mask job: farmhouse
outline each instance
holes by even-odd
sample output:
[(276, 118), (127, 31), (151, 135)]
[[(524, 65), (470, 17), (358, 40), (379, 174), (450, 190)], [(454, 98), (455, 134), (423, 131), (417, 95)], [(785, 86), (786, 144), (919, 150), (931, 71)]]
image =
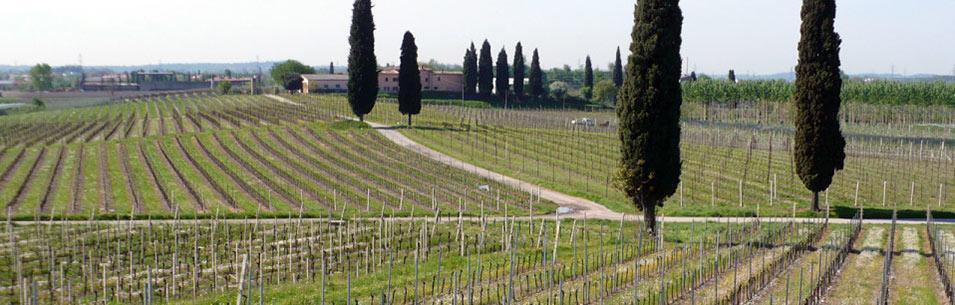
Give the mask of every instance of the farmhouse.
[(342, 74), (304, 74), (300, 76), (303, 78), (303, 83), (302, 92), (306, 94), (318, 92), (342, 92), (347, 91), (348, 75)]
[[(459, 72), (445, 71), (435, 71), (426, 67), (421, 67), (420, 72), (422, 91), (429, 92), (461, 92), (463, 89), (463, 73)], [(399, 89), (398, 77), (399, 75), (399, 66), (389, 66), (379, 73), (379, 83), (380, 91), (384, 93), (398, 93)]]
[[(424, 67), (420, 68), (421, 76), (422, 91), (429, 92), (461, 92), (463, 89), (463, 73), (450, 71), (435, 71), (429, 68)], [(329, 92), (342, 92), (347, 91), (348, 75), (342, 74), (306, 74), (301, 76), (303, 77), (303, 86), (302, 90), (304, 93)], [(385, 93), (398, 93), (399, 89), (399, 67), (395, 66), (388, 66), (378, 74), (378, 80), (380, 92)]]

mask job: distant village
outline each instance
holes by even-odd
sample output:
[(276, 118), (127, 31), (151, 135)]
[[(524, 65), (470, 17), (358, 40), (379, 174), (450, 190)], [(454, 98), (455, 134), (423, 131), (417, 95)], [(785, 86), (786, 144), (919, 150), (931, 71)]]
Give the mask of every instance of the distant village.
[[(170, 71), (96, 72), (91, 73), (71, 71), (61, 71), (52, 76), (58, 82), (47, 91), (54, 92), (134, 92), (175, 91), (215, 89), (222, 83), (228, 82), (235, 91), (248, 91), (261, 90), (263, 83), (269, 84), (271, 80), (263, 77), (261, 73), (233, 75), (229, 72), (213, 74), (201, 73), (186, 73)], [(462, 92), (464, 84), (463, 73), (459, 71), (445, 71), (422, 67), (421, 72), (422, 90), (432, 92)], [(343, 92), (347, 91), (348, 75), (344, 73), (331, 73), (321, 71), (326, 73), (302, 74), (302, 93)], [(15, 73), (0, 74), (0, 91), (28, 91), (35, 90), (29, 72)], [(398, 81), (398, 66), (385, 66), (378, 75), (381, 93), (398, 93)]]

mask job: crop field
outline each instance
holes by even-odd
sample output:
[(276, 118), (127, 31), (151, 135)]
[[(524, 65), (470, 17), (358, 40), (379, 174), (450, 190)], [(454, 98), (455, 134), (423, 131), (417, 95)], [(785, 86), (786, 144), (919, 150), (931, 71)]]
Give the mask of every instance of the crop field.
[[(661, 222), (658, 237), (647, 235), (640, 220), (554, 216), (558, 206), (530, 192), (450, 166), (395, 144), (369, 125), (353, 121), (342, 96), (224, 96), (195, 94), (148, 97), (99, 107), (44, 111), (0, 118), (0, 197), (9, 214), (0, 241), (0, 304), (390, 304), (863, 304), (885, 299), (890, 304), (945, 304), (954, 291), (948, 279), (955, 275), (955, 231), (945, 224), (862, 224), (862, 218), (948, 218), (955, 213), (955, 166), (952, 159), (950, 118), (902, 106), (848, 105), (842, 119), (849, 143), (847, 163), (823, 198), (834, 221), (809, 211), (808, 194), (794, 173), (788, 108), (767, 102), (738, 105), (688, 103), (684, 108), (682, 185), (662, 210), (663, 216), (722, 216), (711, 220)], [(410, 139), (456, 159), (559, 192), (589, 199), (619, 212), (636, 212), (612, 183), (619, 153), (613, 112), (462, 107), (451, 101), (429, 104), (407, 129), (393, 99), (382, 99), (367, 120), (390, 126)], [(596, 120), (595, 126), (572, 125), (570, 121), (584, 117)]]
[[(490, 215), (544, 213), (556, 210), (556, 206), (493, 181), (458, 171), (401, 149), (361, 124), (347, 122), (347, 105), (341, 96), (291, 97), (299, 106), (260, 96), (179, 95), (154, 97), (101, 107), (34, 113), (3, 118), (0, 154), (0, 198), (16, 219), (53, 215), (73, 218), (170, 217), (175, 211), (209, 218), (217, 209), (226, 217), (296, 214), (323, 216), (329, 214), (374, 216), (395, 208), (397, 215), (456, 214), (479, 215), (482, 209)], [(613, 113), (542, 110), (507, 110), (458, 107), (450, 103), (426, 106), (412, 128), (400, 129), (404, 135), (439, 152), (496, 172), (600, 203), (618, 212), (636, 212), (613, 184), (619, 153)], [(787, 108), (766, 102), (735, 107), (690, 103), (684, 108), (682, 184), (661, 212), (669, 216), (768, 216), (809, 215), (809, 195), (795, 173)], [(889, 217), (891, 209), (899, 209), (904, 217), (923, 217), (927, 206), (939, 213), (955, 213), (955, 154), (949, 148), (955, 141), (950, 120), (913, 108), (850, 103), (842, 115), (849, 143), (846, 169), (838, 172), (824, 198), (833, 216), (851, 217), (856, 207), (867, 207), (870, 217)], [(368, 119), (376, 123), (397, 124), (404, 121), (392, 100), (385, 99)], [(573, 126), (571, 119), (593, 117), (601, 126)]]
[[(432, 106), (426, 108), (416, 121), (417, 128), (401, 129), (402, 133), (420, 143), (450, 156), (500, 173), (595, 201), (617, 211), (635, 213), (623, 193), (613, 187), (619, 155), (619, 144), (611, 113), (593, 112), (481, 109), (468, 109)], [(662, 209), (663, 216), (767, 216), (810, 215), (810, 194), (796, 175), (792, 155), (792, 131), (779, 127), (787, 120), (788, 114), (769, 111), (775, 108), (758, 103), (759, 110), (706, 110), (715, 114), (707, 120), (689, 118), (683, 125), (683, 167), (682, 184)], [(893, 116), (881, 115), (873, 107), (853, 105), (847, 113), (855, 113), (845, 122), (848, 142), (846, 168), (835, 175), (832, 187), (822, 196), (833, 216), (850, 218), (857, 207), (866, 207), (869, 217), (890, 218), (892, 209), (899, 209), (902, 217), (921, 218), (927, 208), (949, 216), (955, 209), (955, 155), (951, 149), (953, 128), (919, 129), (912, 126), (928, 124), (938, 117), (900, 108)], [(379, 103), (378, 110), (368, 120), (396, 124), (402, 120), (392, 103)], [(347, 113), (345, 101), (333, 97), (301, 98), (303, 103)], [(573, 126), (569, 121), (583, 117), (590, 117), (607, 126)], [(897, 130), (904, 136), (886, 136), (865, 130)], [(685, 112), (694, 112), (696, 104), (689, 104)], [(759, 120), (777, 122), (758, 125)], [(944, 126), (950, 121), (934, 123)]]
[[(464, 221), (450, 217), (438, 222), (393, 222), (386, 219), (344, 222), (290, 218), (266, 220), (185, 220), (54, 223), (7, 227), (0, 265), (0, 302), (81, 303), (143, 303), (147, 298), (159, 303), (222, 304), (240, 298), (278, 304), (356, 303), (375, 304), (384, 300), (391, 304), (466, 302), (479, 304), (510, 303), (563, 303), (658, 304), (662, 298), (668, 303), (700, 304), (754, 298), (758, 289), (767, 285), (771, 276), (791, 267), (801, 258), (832, 259), (812, 246), (822, 242), (838, 247), (857, 225), (828, 226), (824, 223), (798, 220), (787, 222), (735, 222), (666, 224), (658, 240), (645, 235), (640, 222), (604, 221), (484, 219), (480, 221)], [(804, 286), (815, 284), (814, 277), (806, 275)]]
[(199, 95), (156, 98), (103, 107), (29, 114), (0, 120), (3, 132), (0, 151), (0, 197), (11, 217), (21, 219), (48, 217), (81, 219), (96, 218), (171, 218), (176, 212), (184, 216), (221, 217), (282, 216), (303, 214), (314, 217), (332, 215), (340, 217), (394, 215), (511, 215), (542, 214), (554, 211), (556, 206), (533, 195), (457, 170), (402, 149), (363, 125), (340, 121), (321, 109), (285, 104), (263, 97), (222, 97)]

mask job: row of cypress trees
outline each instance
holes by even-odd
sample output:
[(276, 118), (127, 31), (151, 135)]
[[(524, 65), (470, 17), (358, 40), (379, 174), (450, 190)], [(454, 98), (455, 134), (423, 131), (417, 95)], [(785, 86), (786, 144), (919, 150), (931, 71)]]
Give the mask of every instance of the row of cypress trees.
[[(528, 74), (522, 43), (518, 42), (515, 48), (513, 63), (509, 63), (506, 49), (502, 48), (497, 56), (496, 62), (492, 62), (491, 47), (490, 43), (485, 39), (479, 53), (473, 42), (468, 49), (466, 49), (463, 63), (464, 85), (464, 95), (471, 97), (477, 97), (488, 100), (494, 98), (501, 100), (508, 99), (512, 92), (514, 98), (521, 100), (527, 97), (538, 99), (544, 97), (544, 75), (541, 69), (539, 53), (536, 48), (533, 52), (529, 73)], [(528, 80), (527, 89), (524, 83), (524, 79)], [(513, 75), (513, 87), (509, 81)]]
[[(645, 222), (651, 233), (656, 233), (656, 208), (675, 193), (679, 184), (682, 164), (680, 156), (680, 109), (682, 102), (680, 49), (683, 17), (678, 0), (640, 0), (635, 8), (630, 54), (625, 78), (614, 73), (614, 81), (622, 80), (617, 111), (620, 127), (618, 133), (621, 143), (621, 164), (616, 183), (644, 214)], [(840, 47), (842, 39), (834, 32), (835, 0), (803, 0), (801, 33), (795, 97), (796, 113), (795, 160), (799, 177), (813, 194), (813, 211), (819, 211), (819, 193), (830, 186), (835, 171), (843, 169), (845, 143), (837, 117), (841, 103)], [(370, 0), (355, 0), (350, 39), (348, 99), (353, 112), (360, 120), (373, 109), (378, 92), (377, 63), (374, 52), (374, 26)], [(408, 31), (403, 38), (399, 83), (400, 112), (409, 116), (420, 111), (421, 87), (414, 36)], [(478, 57), (472, 44), (465, 57), (465, 90), (473, 90), (474, 79), (481, 95), (489, 97), (493, 89), (494, 66), (491, 62), (490, 44), (486, 40)], [(530, 97), (540, 97), (544, 92), (538, 53), (535, 49), (530, 70)], [(498, 91), (507, 94), (509, 70), (506, 51), (502, 50), (497, 59)], [(522, 47), (519, 43), (515, 53), (515, 63), (523, 63)], [(517, 64), (515, 74), (523, 75), (523, 64)], [(523, 86), (515, 87), (517, 95), (522, 96)], [(515, 81), (523, 84), (523, 77)], [(592, 70), (588, 77), (592, 83)]]
[[(378, 67), (374, 47), (375, 40), (374, 35), (375, 26), (371, 9), (371, 0), (356, 0), (353, 5), (353, 13), (351, 29), (349, 40), (350, 50), (348, 61), (348, 70), (349, 76), (347, 96), (352, 112), (363, 122), (365, 115), (371, 112), (375, 105), (379, 91), (378, 78)], [(418, 63), (417, 48), (413, 34), (409, 31), (404, 34), (401, 49), (399, 76), (399, 111), (403, 114), (408, 116), (408, 126), (412, 124), (412, 115), (419, 114), (421, 110), (422, 88)]]
[[(656, 208), (676, 192), (680, 182), (681, 166), (680, 150), (681, 62), (680, 55), (682, 22), (683, 18), (678, 0), (639, 0), (635, 8), (630, 55), (626, 70), (627, 75), (619, 92), (617, 113), (620, 126), (618, 133), (621, 143), (621, 162), (616, 184), (643, 213), (647, 229), (656, 234)], [(802, 11), (801, 37), (798, 46), (798, 56), (796, 91), (794, 98), (796, 111), (794, 156), (797, 172), (804, 184), (812, 193), (812, 209), (819, 212), (819, 193), (828, 188), (836, 171), (843, 169), (846, 143), (837, 118), (841, 103), (840, 51), (841, 39), (834, 29), (836, 7), (835, 0), (803, 0)]]
[[(585, 61), (584, 72), (584, 82), (583, 87), (590, 89), (588, 90), (583, 90), (584, 96), (588, 100), (592, 98), (594, 84), (594, 72), (591, 58), (588, 54)], [(615, 59), (611, 73), (612, 80), (615, 87), (619, 88), (623, 85), (624, 77), (623, 68), (619, 46), (616, 51)]]

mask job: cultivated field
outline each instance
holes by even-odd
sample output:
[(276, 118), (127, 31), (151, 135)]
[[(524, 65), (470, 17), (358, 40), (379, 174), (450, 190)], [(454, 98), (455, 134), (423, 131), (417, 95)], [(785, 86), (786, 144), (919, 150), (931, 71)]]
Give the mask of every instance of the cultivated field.
[(333, 215), (339, 217), (397, 215), (494, 215), (544, 214), (555, 210), (555, 206), (530, 194), (457, 170), (404, 150), (362, 125), (338, 120), (336, 114), (320, 108), (286, 104), (264, 97), (198, 95), (194, 96), (168, 96), (110, 106), (66, 111), (55, 111), (1, 118), (0, 155), (0, 198), (15, 219), (30, 219), (34, 217), (107, 218), (170, 218), (177, 212), (184, 216), (222, 217), (281, 216), (304, 214), (311, 217)]
[[(612, 112), (478, 109), (427, 105), (413, 128), (400, 130), (408, 137), (445, 154), (506, 175), (593, 200), (617, 211), (633, 213), (634, 209), (622, 193), (612, 186), (619, 156), (619, 144)], [(810, 194), (796, 175), (792, 155), (792, 133), (786, 108), (777, 104), (757, 103), (735, 109), (689, 104), (684, 108), (682, 185), (662, 210), (664, 216), (753, 216), (758, 212), (762, 216), (810, 215)], [(858, 207), (867, 207), (869, 217), (891, 218), (891, 209), (900, 209), (901, 217), (922, 218), (927, 207), (935, 210), (937, 215), (950, 215), (955, 209), (955, 154), (950, 148), (955, 141), (951, 117), (938, 117), (918, 109), (901, 106), (881, 106), (850, 104), (843, 113), (848, 142), (846, 168), (838, 173), (823, 200), (831, 206), (831, 215), (850, 218)], [(395, 104), (379, 103), (377, 110), (367, 119), (392, 124), (403, 122)], [(322, 96), (315, 98), (298, 98), (301, 103), (331, 107), (344, 115), (348, 106), (342, 98)], [(577, 126), (569, 124), (574, 118), (595, 118), (598, 126)]]
[[(98, 302), (140, 303), (147, 297), (158, 303), (183, 299), (190, 304), (230, 303), (239, 296), (279, 304), (355, 303), (376, 304), (386, 297), (391, 304), (469, 302), (480, 304), (563, 302), (567, 303), (658, 304), (661, 298), (670, 303), (709, 303), (721, 300), (749, 299), (777, 273), (797, 267), (798, 257), (832, 259), (813, 248), (819, 242), (836, 249), (846, 242), (856, 225), (829, 226), (819, 222), (737, 223), (733, 222), (666, 224), (660, 240), (644, 235), (639, 222), (591, 221), (508, 221), (504, 220), (424, 222), (360, 221), (342, 223), (291, 218), (287, 219), (238, 221), (90, 222), (11, 227), (4, 239), (16, 240), (15, 244), (5, 244), (3, 256), (18, 255), (18, 260), (1, 260), (2, 301), (79, 303)], [(816, 285), (816, 278), (806, 275), (803, 286)]]
[[(946, 304), (952, 291), (955, 236), (947, 225), (882, 224), (862, 226), (862, 218), (913, 217), (951, 218), (955, 210), (955, 165), (950, 147), (955, 135), (943, 117), (904, 106), (847, 105), (843, 120), (849, 143), (847, 166), (824, 197), (832, 216), (846, 219), (830, 223), (824, 218), (760, 218), (754, 216), (825, 216), (809, 212), (808, 195), (793, 172), (788, 108), (772, 103), (731, 105), (687, 103), (683, 112), (683, 184), (662, 210), (665, 216), (725, 216), (718, 221), (662, 222), (659, 237), (646, 236), (642, 222), (617, 219), (557, 218), (557, 206), (539, 195), (457, 169), (393, 143), (376, 130), (353, 120), (342, 96), (222, 96), (197, 94), (149, 97), (98, 107), (40, 112), (0, 117), (0, 196), (11, 216), (0, 242), (0, 303), (27, 304), (598, 304), (868, 304), (884, 298), (891, 304)], [(619, 152), (613, 113), (530, 109), (509, 110), (463, 107), (445, 101), (425, 106), (412, 128), (395, 127), (398, 132), (432, 149), (501, 174), (600, 203), (615, 211), (636, 212), (612, 185)], [(397, 127), (405, 122), (393, 100), (383, 99), (367, 120)], [(595, 118), (595, 126), (571, 125), (571, 119)]]

